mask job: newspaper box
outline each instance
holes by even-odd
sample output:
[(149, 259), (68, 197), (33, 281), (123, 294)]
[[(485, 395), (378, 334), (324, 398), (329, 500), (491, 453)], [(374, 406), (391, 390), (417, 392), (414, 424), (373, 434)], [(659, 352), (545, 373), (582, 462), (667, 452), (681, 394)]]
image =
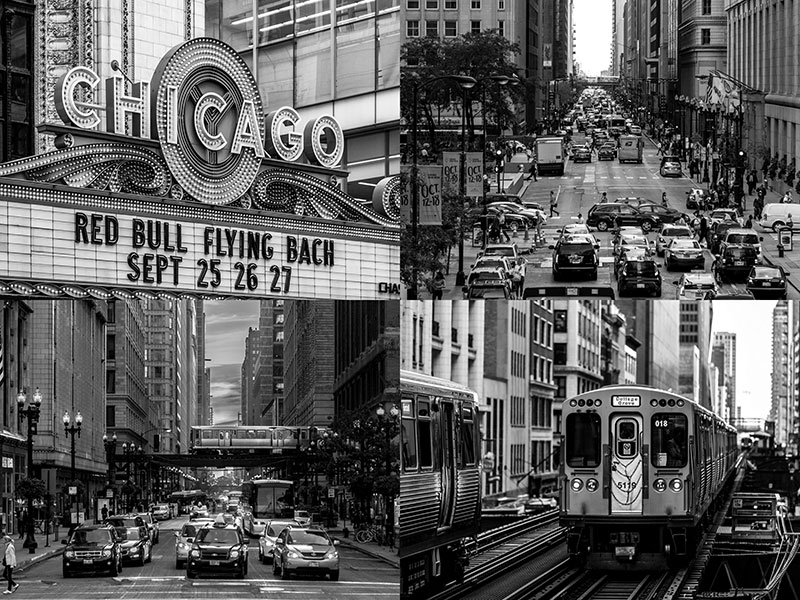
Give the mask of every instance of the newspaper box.
[(793, 234), (792, 229), (787, 227), (785, 228), (781, 228), (779, 232), (779, 245), (782, 246), (784, 251), (791, 251), (793, 242)]

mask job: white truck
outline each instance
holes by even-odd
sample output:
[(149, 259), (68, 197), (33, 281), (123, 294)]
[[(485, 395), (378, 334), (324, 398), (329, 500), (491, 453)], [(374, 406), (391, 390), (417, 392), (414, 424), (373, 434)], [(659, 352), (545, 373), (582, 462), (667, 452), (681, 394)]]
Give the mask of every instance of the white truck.
[(538, 173), (543, 174), (550, 172), (560, 175), (564, 175), (566, 156), (566, 151), (563, 138), (559, 136), (543, 136), (536, 139), (536, 157)]
[(641, 137), (636, 135), (620, 135), (618, 139), (618, 160), (620, 164), (624, 162), (636, 162), (640, 164), (643, 162), (643, 151), (644, 143)]

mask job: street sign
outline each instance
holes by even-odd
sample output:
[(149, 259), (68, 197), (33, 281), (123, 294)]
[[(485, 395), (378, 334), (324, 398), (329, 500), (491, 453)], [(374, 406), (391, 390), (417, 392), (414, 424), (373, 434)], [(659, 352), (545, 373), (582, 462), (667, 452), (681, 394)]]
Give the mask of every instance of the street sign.
[(335, 491), (333, 488), (329, 488), (328, 491), (328, 497), (330, 498), (334, 498), (335, 496)]
[(113, 498), (114, 496), (114, 490), (112, 489), (107, 489), (106, 492), (106, 498)]
[(69, 495), (76, 495), (77, 493), (77, 486), (69, 486), (68, 491)]

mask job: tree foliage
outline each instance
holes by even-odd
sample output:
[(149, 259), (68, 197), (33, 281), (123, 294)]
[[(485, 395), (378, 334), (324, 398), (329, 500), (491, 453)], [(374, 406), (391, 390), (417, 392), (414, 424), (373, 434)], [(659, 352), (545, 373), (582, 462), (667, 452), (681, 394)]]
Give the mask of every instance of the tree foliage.
[(26, 500), (39, 500), (44, 499), (47, 490), (45, 482), (40, 479), (34, 478), (23, 478), (18, 480), (15, 487), (15, 493), (16, 497)]
[[(401, 47), (401, 60), (403, 75), (401, 79), (401, 113), (408, 123), (412, 122), (414, 115), (413, 97), (415, 86), (417, 91), (418, 144), (429, 142), (436, 154), (440, 141), (435, 134), (437, 120), (434, 116), (452, 107), (460, 119), (462, 115), (463, 91), (457, 83), (445, 77), (452, 75), (463, 75), (475, 78), (479, 84), (466, 91), (466, 128), (470, 135), (469, 144), (473, 143), (475, 124), (475, 103), (483, 113), (488, 110), (489, 120), (508, 124), (513, 122), (514, 113), (512, 101), (521, 101), (525, 97), (528, 81), (516, 86), (500, 86), (490, 78), (497, 75), (508, 76), (516, 74), (517, 68), (512, 58), (520, 52), (519, 45), (511, 42), (494, 30), (486, 30), (475, 34), (471, 33), (450, 39), (440, 39), (432, 37), (413, 38)], [(439, 82), (423, 83), (436, 78), (444, 78)], [(480, 105), (485, 97), (486, 107)]]

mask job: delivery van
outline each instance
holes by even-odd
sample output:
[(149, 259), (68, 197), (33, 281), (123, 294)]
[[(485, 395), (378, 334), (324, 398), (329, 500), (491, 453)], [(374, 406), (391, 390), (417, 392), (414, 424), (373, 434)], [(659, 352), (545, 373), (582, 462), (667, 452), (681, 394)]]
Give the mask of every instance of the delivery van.
[(636, 162), (640, 164), (643, 162), (643, 152), (644, 142), (640, 136), (632, 135), (620, 135), (618, 141), (618, 157), (619, 163), (628, 162)]

